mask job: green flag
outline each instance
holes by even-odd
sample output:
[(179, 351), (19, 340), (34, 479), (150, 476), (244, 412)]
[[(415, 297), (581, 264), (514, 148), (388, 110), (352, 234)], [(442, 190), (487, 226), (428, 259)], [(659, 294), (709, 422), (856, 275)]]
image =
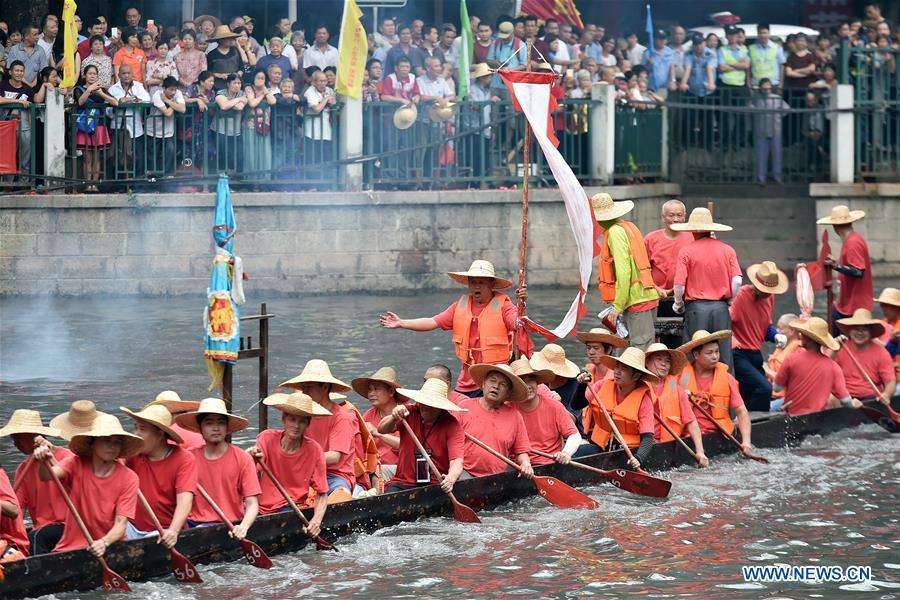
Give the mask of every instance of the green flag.
[(460, 46), (459, 71), (458, 78), (458, 97), (464, 100), (468, 93), (470, 68), (473, 57), (473, 38), (470, 20), (466, 4), (466, 0), (460, 0), (461, 37)]

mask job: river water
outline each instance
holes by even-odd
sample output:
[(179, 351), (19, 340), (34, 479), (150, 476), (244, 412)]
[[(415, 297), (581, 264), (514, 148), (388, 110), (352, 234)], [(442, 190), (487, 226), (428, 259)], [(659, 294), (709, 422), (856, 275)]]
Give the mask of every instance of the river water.
[[(708, 471), (685, 467), (664, 475), (674, 483), (667, 501), (649, 501), (605, 485), (585, 489), (603, 505), (594, 512), (556, 510), (539, 498), (517, 501), (482, 514), (483, 526), (471, 526), (438, 517), (339, 540), (340, 554), (311, 551), (276, 557), (273, 571), (259, 571), (242, 562), (203, 567), (204, 585), (183, 587), (166, 580), (133, 584), (138, 596), (147, 598), (428, 597), (538, 597), (849, 598), (900, 599), (900, 445), (875, 425), (869, 425), (830, 436), (810, 438), (799, 448), (763, 452), (773, 461), (769, 466), (734, 458), (716, 459)], [(201, 317), (203, 298), (0, 298), (0, 394), (4, 421), (14, 408), (30, 406), (49, 416), (64, 411), (71, 400), (93, 398), (102, 410), (141, 406), (163, 389), (175, 389), (185, 398), (205, 397), (207, 378), (202, 359)], [(421, 334), (379, 329), (377, 313), (391, 309), (403, 316), (434, 315), (457, 297), (446, 292), (394, 298), (358, 295), (269, 299), (269, 311), (278, 315), (271, 327), (270, 388), (297, 373), (308, 358), (328, 359), (336, 376), (346, 381), (384, 365), (397, 366), (403, 384), (418, 386), (423, 371), (436, 361), (458, 368), (446, 331)], [(867, 584), (744, 583), (741, 565), (870, 565), (874, 578)], [(256, 361), (244, 361), (235, 372), (235, 409), (256, 423)], [(533, 290), (528, 311), (540, 322), (553, 325), (564, 313), (572, 296), (552, 290)], [(0, 461), (9, 472), (21, 458), (7, 440), (0, 440)], [(563, 343), (573, 361), (582, 362), (583, 345), (569, 340)], [(794, 309), (793, 298), (781, 297), (775, 313)], [(236, 438), (244, 446), (257, 432), (253, 427)], [(100, 592), (59, 597), (103, 597)], [(244, 329), (256, 341), (256, 325)], [(255, 314), (258, 307), (247, 305), (244, 314)]]

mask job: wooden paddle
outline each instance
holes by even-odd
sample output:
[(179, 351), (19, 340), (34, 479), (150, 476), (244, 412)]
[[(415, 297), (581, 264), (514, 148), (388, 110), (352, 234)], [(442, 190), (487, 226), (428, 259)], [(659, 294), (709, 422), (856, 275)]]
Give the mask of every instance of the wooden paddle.
[[(131, 592), (131, 589), (124, 578), (112, 570), (103, 557), (96, 557), (102, 569), (102, 589), (106, 592)], [(89, 545), (93, 544), (93, 540), (64, 486), (49, 464), (47, 468), (67, 506), (76, 520), (78, 526)]]
[[(533, 481), (540, 495), (558, 507), (563, 508), (594, 509), (600, 507), (599, 503), (588, 496), (555, 478), (535, 475)], [(516, 463), (467, 432), (466, 438), (519, 472), (523, 473), (524, 469)]]
[[(883, 392), (879, 390), (867, 372), (849, 348), (847, 348), (845, 344), (842, 344), (840, 349), (845, 351), (845, 352), (851, 359), (858, 370), (873, 390), (877, 399), (882, 397)], [(887, 409), (889, 418), (894, 424), (900, 425), (900, 414), (893, 410), (888, 401), (887, 403), (884, 403)], [(868, 415), (868, 413), (863, 413)], [(880, 422), (880, 420), (875, 422)]]
[(313, 535), (307, 530), (310, 524), (308, 520), (288, 493), (281, 483), (272, 472), (270, 468), (262, 460), (256, 459), (256, 462), (273, 483), (285, 499), (306, 528), (307, 535), (316, 542), (317, 550), (329, 550), (338, 551), (338, 549), (332, 544), (318, 535)]
[[(482, 523), (474, 510), (464, 504), (460, 503), (452, 492), (445, 492), (451, 501), (454, 507), (454, 519), (461, 522), (472, 523)], [(399, 420), (414, 443), (426, 461), (430, 469), (439, 482), (442, 480), (442, 475), (428, 454), (428, 453), (405, 419), (401, 417)]]
[(707, 410), (696, 401), (694, 399), (691, 393), (687, 390), (686, 394), (690, 402), (716, 426), (720, 433), (739, 448), (741, 449), (742, 455), (748, 458), (759, 462), (768, 464), (769, 460), (763, 457), (743, 452), (743, 448), (740, 442), (717, 421), (712, 416)]
[[(244, 554), (250, 564), (258, 568), (267, 569), (271, 568), (273, 564), (267, 555), (259, 545), (245, 537), (239, 540)], [(227, 517), (219, 506), (215, 502), (201, 484), (196, 485), (198, 491), (209, 504), (219, 517), (222, 522), (225, 523), (229, 530), (233, 532), (235, 528), (233, 524)]]
[[(181, 582), (196, 583), (202, 583), (203, 581), (196, 568), (190, 560), (173, 547), (170, 551), (172, 572), (177, 580)], [(153, 523), (161, 538), (165, 531), (152, 508), (141, 491), (137, 491), (138, 498)]]
[[(672, 482), (633, 471), (623, 469), (613, 470), (604, 470), (572, 460), (564, 466), (571, 466), (596, 473), (610, 480), (613, 485), (628, 492), (650, 497), (667, 497), (671, 488)], [(532, 449), (532, 453), (548, 458), (555, 458), (552, 454)]]
[(686, 443), (680, 436), (675, 433), (673, 429), (669, 426), (661, 416), (654, 411), (654, 416), (659, 423), (695, 460), (699, 464), (700, 462), (697, 455)]
[[(592, 387), (588, 384), (586, 387), (591, 393), (594, 399), (601, 409), (616, 439), (626, 454), (629, 461), (635, 458), (618, 429), (602, 401), (597, 396)], [(639, 466), (635, 470), (639, 473), (646, 475), (649, 474)]]

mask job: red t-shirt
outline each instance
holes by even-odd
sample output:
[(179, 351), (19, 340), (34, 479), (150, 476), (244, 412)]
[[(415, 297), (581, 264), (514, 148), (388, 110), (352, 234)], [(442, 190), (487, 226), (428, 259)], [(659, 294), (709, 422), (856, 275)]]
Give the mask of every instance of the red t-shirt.
[[(468, 412), (457, 413), (464, 432), (472, 435), (499, 452), (515, 461), (518, 454), (529, 452), (531, 446), (522, 416), (519, 411), (506, 403), (497, 410), (488, 410), (482, 407), (479, 397), (460, 402), (460, 408), (467, 408)], [(474, 477), (503, 473), (509, 466), (466, 438), (465, 450), (464, 470)]]
[(767, 329), (771, 323), (772, 313), (774, 309), (775, 297), (771, 294), (761, 297), (756, 296), (754, 285), (743, 285), (729, 308), (732, 325), (733, 338), (732, 347), (736, 349), (753, 350), (760, 350), (764, 342)]
[[(123, 464), (117, 462), (111, 474), (103, 479), (93, 473), (91, 458), (72, 455), (59, 464), (65, 473), (64, 484), (90, 535), (95, 540), (107, 534), (114, 524), (116, 517), (121, 516), (130, 520), (134, 519), (136, 513), (137, 493), (139, 486), (138, 476), (130, 469)], [(54, 549), (57, 552), (86, 548), (88, 544), (70, 510), (66, 516), (64, 533)]]
[[(282, 431), (270, 429), (262, 432), (257, 437), (256, 444), (263, 452), (266, 464), (296, 503), (301, 506), (307, 502), (310, 486), (320, 495), (327, 494), (328, 490), (324, 452), (319, 444), (305, 435), (297, 453), (287, 453), (281, 446)], [(287, 501), (268, 476), (260, 470), (260, 484), (262, 492), (259, 499), (260, 513), (265, 514), (276, 512), (287, 505)]]
[(355, 441), (356, 437), (359, 433), (359, 428), (356, 416), (351, 410), (346, 410), (337, 404), (333, 404), (331, 411), (332, 417), (317, 417), (312, 420), (305, 435), (316, 442), (326, 452), (335, 451), (341, 453), (341, 458), (339, 462), (333, 465), (327, 465), (326, 469), (327, 475), (336, 475), (347, 481), (351, 488), (355, 485), (355, 480), (354, 460), (356, 456)]
[(668, 238), (664, 229), (660, 229), (649, 233), (644, 238), (645, 245), (650, 263), (653, 280), (656, 285), (664, 289), (672, 289), (674, 284), (676, 260), (681, 249), (685, 247), (694, 241), (693, 235), (688, 232), (680, 232), (676, 238), (672, 239)]
[[(68, 509), (53, 480), (40, 481), (39, 468), (32, 455), (22, 462), (16, 470), (14, 478), (15, 483), (14, 490), (18, 498), (18, 503), (22, 510), (28, 510), (34, 528), (39, 528), (52, 523), (64, 523), (68, 513)], [(60, 462), (73, 455), (71, 451), (63, 447), (57, 447), (54, 452), (55, 459)]]
[(871, 311), (873, 307), (874, 297), (871, 263), (868, 247), (860, 232), (853, 231), (843, 243), (839, 258), (840, 264), (850, 266), (863, 271), (863, 276), (858, 278), (839, 273), (840, 294), (834, 305), (841, 314), (850, 315), (857, 309), (864, 308)]
[(26, 530), (25, 529), (23, 515), (24, 511), (13, 489), (8, 476), (4, 470), (0, 468), (0, 501), (5, 501), (14, 504), (20, 508), (19, 515), (15, 518), (0, 515), (0, 539), (8, 541), (24, 554), (27, 555), (30, 553), (30, 546)]
[[(452, 330), (455, 311), (459, 301), (457, 300), (442, 312), (433, 317), (439, 327), (443, 330)], [(467, 363), (463, 364), (456, 385), (456, 389), (462, 392), (469, 392), (480, 388), (470, 377)], [(511, 302), (503, 302), (502, 307), (503, 319), (508, 331), (514, 331), (516, 324), (517, 312), (515, 305)], [(478, 327), (470, 327), (469, 338), (469, 348), (480, 348), (480, 339)], [(478, 317), (487, 305), (480, 306), (472, 302), (472, 317)], [(480, 363), (481, 352), (473, 351), (474, 360), (472, 364)]]
[(205, 441), (202, 436), (202, 434), (188, 430), (175, 423), (173, 423), (170, 427), (184, 439), (180, 446), (186, 450), (191, 450), (205, 446)]
[(735, 252), (732, 247), (716, 239), (710, 238), (699, 238), (680, 250), (676, 262), (674, 285), (685, 285), (684, 300), (727, 300), (732, 297), (731, 282), (733, 277), (742, 276)]
[[(520, 404), (512, 404), (522, 417), (532, 449), (542, 451), (551, 454), (561, 451), (563, 446), (563, 439), (578, 432), (572, 417), (562, 403), (550, 397), (548, 388), (541, 386), (543, 390), (539, 388), (539, 403), (536, 409), (529, 412), (523, 409)], [(530, 459), (533, 465), (552, 464), (554, 460), (530, 452)]]
[[(194, 457), (189, 451), (174, 445), (169, 455), (160, 461), (151, 461), (144, 455), (139, 455), (129, 458), (126, 463), (139, 477), (141, 491), (154, 511), (164, 529), (171, 525), (177, 503), (177, 494), (188, 492), (195, 493), (198, 476), (196, 463)], [(132, 524), (140, 531), (155, 531), (155, 525), (142, 505), (136, 512)]]
[[(204, 448), (197, 448), (190, 451), (196, 462), (198, 481), (231, 521), (238, 521), (244, 516), (244, 498), (251, 496), (259, 496), (262, 492), (252, 457), (245, 451), (229, 443), (228, 450), (220, 457), (211, 461), (204, 456)], [(216, 522), (220, 520), (218, 516), (202, 495), (196, 493), (189, 519), (201, 523)]]
[(847, 389), (850, 395), (857, 398), (870, 398), (875, 396), (874, 391), (847, 353), (852, 353), (879, 390), (883, 391), (887, 383), (895, 380), (894, 367), (891, 356), (885, 348), (874, 342), (869, 342), (864, 351), (860, 351), (849, 341), (844, 347), (835, 354), (834, 358), (843, 373)]
[(776, 374), (775, 383), (785, 388), (785, 402), (790, 402), (786, 409), (790, 415), (801, 415), (825, 410), (829, 395), (833, 394), (840, 399), (846, 398), (848, 394), (843, 374), (836, 363), (819, 352), (810, 351), (800, 347), (787, 357)]
[[(406, 421), (424, 447), (431, 452), (430, 457), (439, 471), (446, 476), (451, 461), (464, 457), (465, 439), (462, 427), (458, 421), (450, 414), (443, 412), (433, 424), (429, 425), (424, 424), (417, 404), (406, 404), (409, 411)], [(398, 483), (409, 485), (416, 485), (416, 454), (417, 448), (414, 441), (409, 436), (403, 426), (399, 424), (398, 431), (400, 438), (399, 458), (396, 474), (387, 484)], [(432, 483), (438, 483), (433, 473), (429, 471)]]
[[(378, 438), (374, 438), (375, 442), (382, 465), (394, 465), (398, 464), (399, 456), (399, 452)], [(373, 407), (363, 414), (363, 420), (374, 425), (376, 429), (383, 418), (377, 408)]]
[(473, 42), (473, 65), (487, 62), (487, 56), (491, 46), (491, 44), (484, 46), (477, 42)]
[[(738, 382), (730, 373), (726, 373), (730, 394), (729, 407), (734, 409), (744, 405), (742, 397), (740, 394)], [(691, 409), (695, 411), (695, 416), (702, 433), (717, 432), (718, 430), (714, 422), (709, 419), (697, 409)], [(712, 383), (714, 377), (714, 373), (707, 377), (696, 376), (696, 384), (700, 392), (708, 392)]]

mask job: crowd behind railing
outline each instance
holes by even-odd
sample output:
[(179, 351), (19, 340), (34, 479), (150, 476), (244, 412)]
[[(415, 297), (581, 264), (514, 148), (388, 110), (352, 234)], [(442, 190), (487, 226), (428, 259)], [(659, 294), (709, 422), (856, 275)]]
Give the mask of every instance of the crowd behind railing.
[[(714, 34), (689, 36), (683, 26), (656, 31), (645, 47), (635, 32), (618, 39), (590, 22), (581, 29), (550, 19), (540, 26), (537, 17), (500, 17), (493, 25), (473, 16), (474, 56), (465, 102), (458, 97), (460, 40), (457, 25), (383, 19), (371, 35), (364, 82), (363, 157), (364, 181), (383, 188), (514, 185), (523, 170), (523, 120), (514, 118), (507, 88), (492, 68), (554, 70), (560, 75), (552, 92), (562, 105), (552, 119), (564, 154), (579, 177), (591, 179), (591, 87), (600, 82), (612, 87), (618, 105), (616, 122), (616, 175), (632, 178), (659, 177), (665, 172), (659, 141), (667, 118), (670, 160), (680, 176), (715, 179), (723, 166), (741, 172), (740, 181), (781, 182), (785, 150), (795, 178), (814, 180), (828, 171), (829, 97), (841, 80), (870, 87), (893, 116), (865, 124), (876, 148), (896, 160), (899, 34), (882, 18), (878, 4), (869, 3), (865, 19), (853, 19), (812, 40), (802, 33), (775, 40), (764, 23), (750, 31), (728, 25), (724, 41)], [(167, 27), (129, 7), (120, 26), (111, 27), (104, 15), (93, 20), (84, 36), (78, 19), (77, 86), (60, 89), (62, 39), (58, 17), (47, 14), (39, 27), (28, 24), (15, 28), (0, 20), (0, 117), (17, 122), (16, 165), (23, 186), (62, 187), (40, 179), (44, 111), (40, 105), (49, 89), (66, 95), (66, 182), (88, 193), (111, 181), (126, 183), (229, 172), (248, 185), (294, 184), (316, 189), (339, 186), (342, 160), (337, 142), (341, 107), (335, 92), (338, 52), (326, 26), (315, 26), (311, 45), (301, 25), (281, 17), (264, 33), (250, 16), (236, 16), (225, 24), (211, 15)], [(858, 51), (846, 67), (837, 52), (842, 45)], [(536, 178), (547, 176), (537, 151), (532, 157)]]

